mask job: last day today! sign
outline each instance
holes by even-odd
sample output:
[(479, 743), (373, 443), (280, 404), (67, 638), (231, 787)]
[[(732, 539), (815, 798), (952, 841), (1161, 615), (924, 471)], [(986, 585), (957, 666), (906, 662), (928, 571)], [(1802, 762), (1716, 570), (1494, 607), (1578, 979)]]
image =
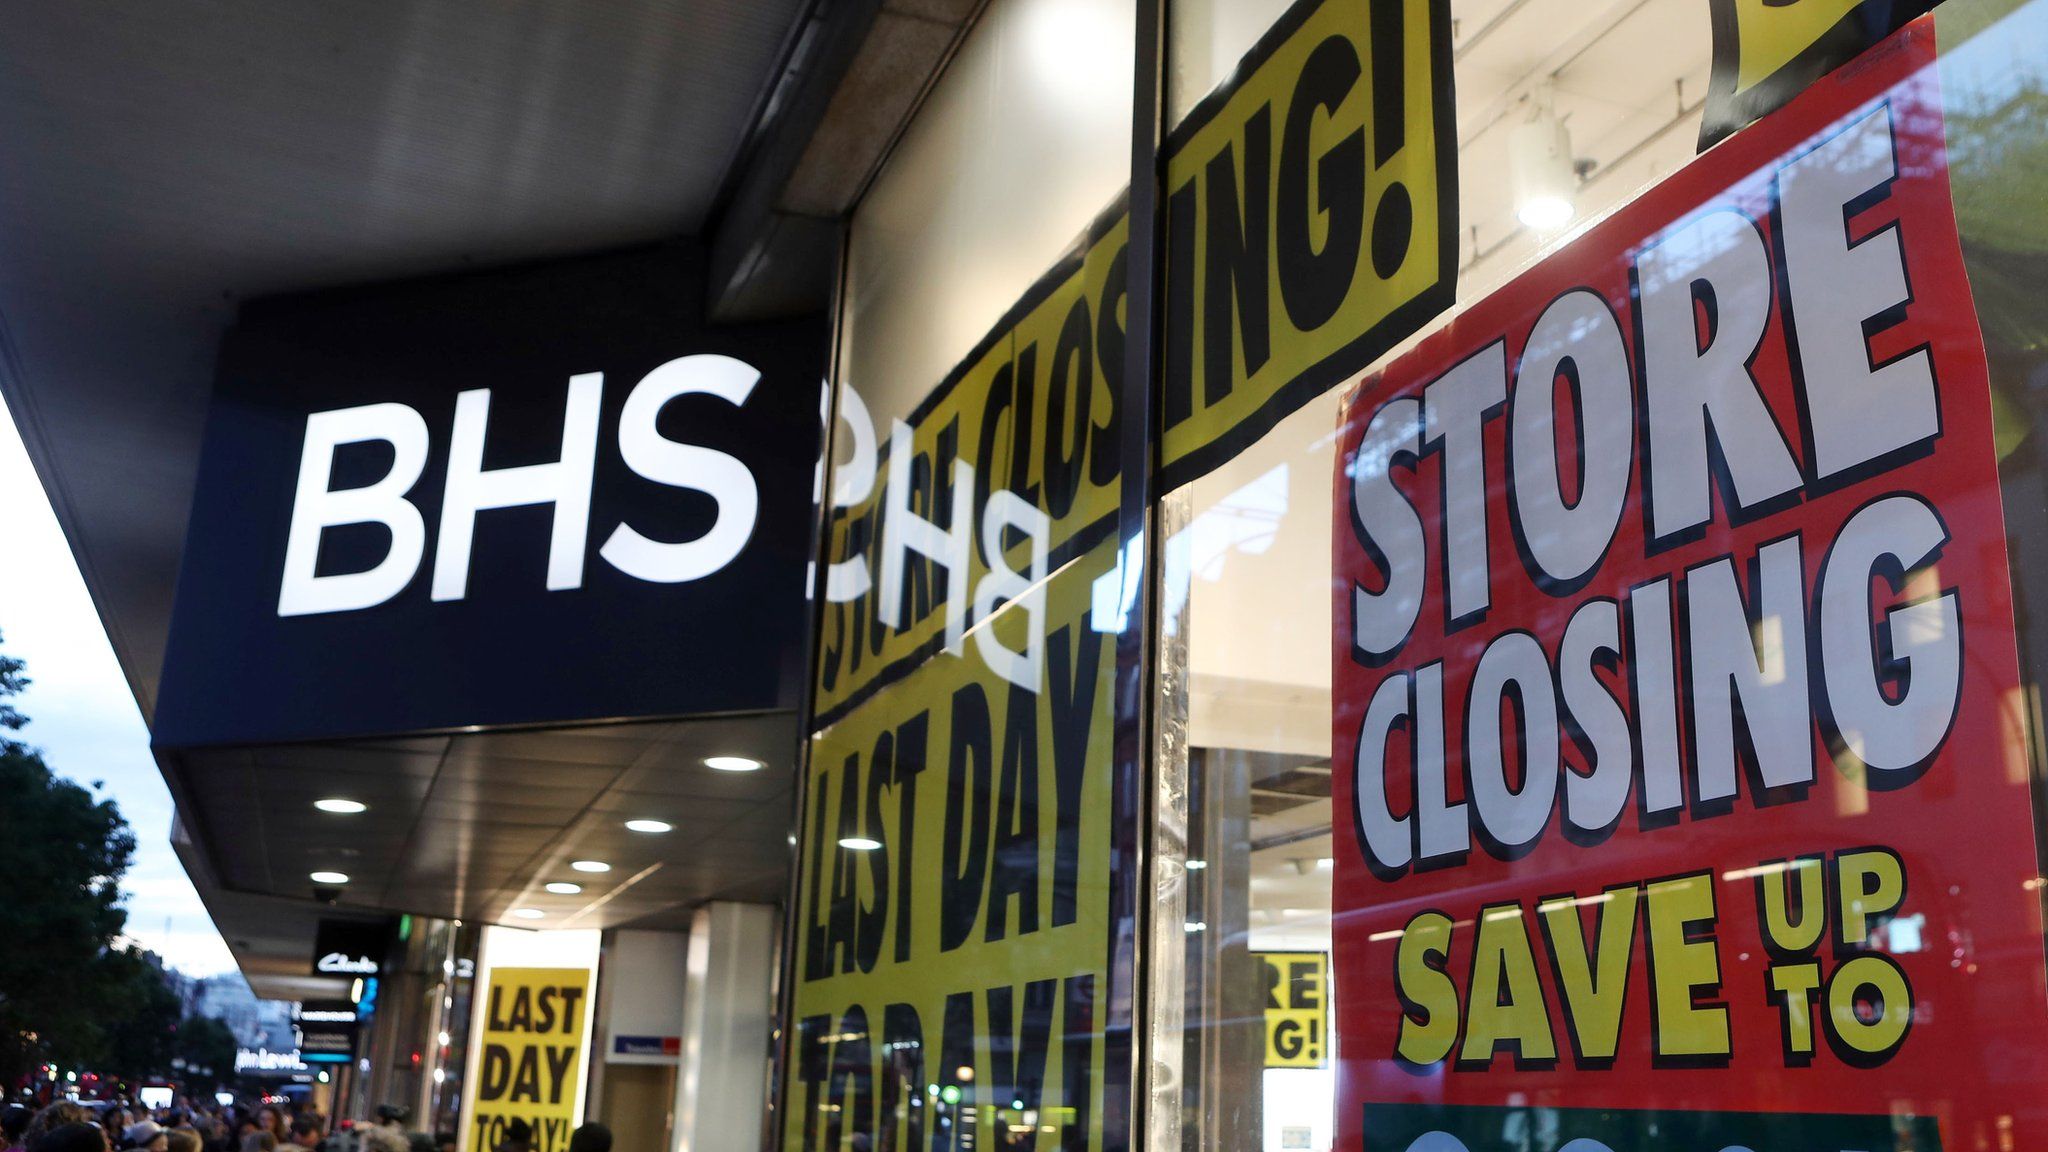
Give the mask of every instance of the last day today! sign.
[(2039, 1074), (2048, 1027), (2029, 768), (1988, 372), (1950, 202), (1931, 22), (1923, 21), (1606, 219), (1348, 397), (1335, 510), (1334, 774), (1338, 840), (1334, 948), (1341, 1148), (2034, 1149), (2048, 1142)]
[(512, 1122), (522, 1119), (532, 1128), (534, 1152), (562, 1152), (580, 1121), (580, 1102), (587, 1060), (587, 1026), (591, 971), (583, 968), (499, 967), (489, 970), (469, 1090), (465, 1093), (464, 1148), (478, 1152), (500, 1146)]

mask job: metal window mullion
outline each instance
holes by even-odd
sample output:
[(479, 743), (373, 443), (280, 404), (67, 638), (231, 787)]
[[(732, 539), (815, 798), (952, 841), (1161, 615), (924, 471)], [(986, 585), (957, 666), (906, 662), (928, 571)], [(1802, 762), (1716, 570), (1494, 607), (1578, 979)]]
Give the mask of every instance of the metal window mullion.
[(1118, 525), (1118, 561), (1126, 609), (1116, 644), (1112, 704), (1111, 931), (1105, 1035), (1104, 1152), (1126, 1152), (1142, 1145), (1146, 1113), (1142, 1074), (1147, 1050), (1145, 957), (1139, 944), (1152, 931), (1148, 876), (1152, 806), (1151, 772), (1155, 710), (1153, 672), (1157, 622), (1154, 480), (1157, 460), (1154, 403), (1161, 356), (1164, 231), (1161, 148), (1164, 108), (1166, 0), (1135, 0), (1124, 365), (1119, 409), (1121, 486)]

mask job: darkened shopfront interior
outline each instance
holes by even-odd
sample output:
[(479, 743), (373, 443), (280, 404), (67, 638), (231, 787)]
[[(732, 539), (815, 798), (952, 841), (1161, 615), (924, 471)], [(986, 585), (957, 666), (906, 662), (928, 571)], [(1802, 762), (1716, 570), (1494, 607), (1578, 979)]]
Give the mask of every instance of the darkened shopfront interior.
[[(837, 314), (832, 491), (791, 946), (782, 1148), (882, 1147), (1521, 1148), (1762, 1143), (1827, 1130), (1879, 1147), (2015, 1148), (2038, 1140), (2044, 974), (2035, 823), (2041, 780), (2029, 558), (2048, 543), (2038, 476), (2039, 124), (2048, 8), (1962, 0), (1695, 160), (1715, 73), (1710, 5), (1145, 3), (1009, 0), (984, 13), (851, 216)], [(1659, 236), (1697, 243), (1734, 214), (1763, 223), (1691, 252), (1695, 354), (1755, 319), (1749, 371), (1801, 485), (1768, 482), (1732, 406), (1708, 411), (1720, 470), (1692, 535), (1650, 530), (1643, 365), (1664, 297), (1634, 280)], [(1562, 546), (1509, 534), (1533, 517), (1500, 402), (1474, 401), (1492, 543), (1445, 540), (1452, 430), (1422, 420), (1405, 446), (1366, 421), (1498, 341), (1507, 373), (1556, 347), (1559, 524), (1606, 482), (1630, 523), (1582, 574), (1518, 591)], [(1861, 605), (1876, 687), (1855, 697), (1838, 616), (1821, 607), (1823, 561), (1853, 553), (1863, 506), (1933, 508), (1946, 533), (1881, 554)], [(1351, 506), (1370, 472), (1420, 514), (1410, 628), (1388, 652), (1353, 651), (1351, 603), (1398, 596), (1387, 526)], [(1940, 430), (1919, 432), (1905, 391), (1832, 433), (1815, 397), (1832, 377), (1898, 383), (1917, 355), (1942, 389)], [(1343, 212), (1344, 145), (1369, 148), (1367, 205), (1404, 184), (1406, 249)], [(1284, 261), (1330, 254), (1358, 232), (1372, 270), (1324, 311)], [(1497, 718), (1467, 715), (1473, 665), (1519, 628), (1549, 667), (1500, 673)], [(1678, 809), (1662, 797), (1650, 632), (1663, 591)], [(1384, 799), (1360, 798), (1368, 705), (1390, 676), (1412, 686), (1397, 720), (1373, 729)], [(1833, 243), (1791, 190), (1856, 182)], [(1854, 315), (1829, 317), (1808, 283), (1832, 252)], [(1938, 694), (1959, 631), (1953, 731), (1913, 712)], [(1344, 67), (1409, 36), (1403, 80)], [(1456, 75), (1432, 156), (1428, 108), (1436, 66)], [(1458, 765), (1478, 747), (1505, 747), (1491, 792)], [(1607, 305), (1530, 329), (1577, 286)], [(1376, 323), (1414, 297), (1449, 306), (1439, 320)], [(1414, 844), (1381, 860), (1374, 802)], [(1447, 605), (1478, 582), (1496, 587), (1492, 618)], [(1767, 271), (1738, 295), (1727, 276), (1752, 254)], [(1405, 139), (1386, 146), (1388, 100), (1405, 111)], [(1886, 739), (1916, 750), (1912, 772), (1887, 763)], [(1825, 920), (1833, 951), (1797, 942)]]

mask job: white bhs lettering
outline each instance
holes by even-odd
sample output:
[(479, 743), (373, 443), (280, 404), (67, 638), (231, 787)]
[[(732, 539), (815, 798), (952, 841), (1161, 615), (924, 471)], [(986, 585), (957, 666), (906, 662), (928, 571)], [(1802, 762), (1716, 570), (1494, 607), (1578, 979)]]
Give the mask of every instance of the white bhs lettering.
[[(279, 616), (354, 611), (384, 603), (411, 583), (425, 554), (426, 522), (407, 495), (420, 479), (428, 456), (429, 430), (419, 412), (404, 404), (386, 402), (311, 414), (307, 419), (278, 604)], [(718, 506), (712, 528), (694, 540), (662, 543), (625, 524), (617, 525), (598, 552), (607, 563), (630, 576), (654, 583), (678, 583), (707, 577), (733, 561), (751, 537), (758, 517), (758, 484), (745, 463), (722, 451), (668, 440), (656, 430), (657, 415), (670, 400), (686, 395), (712, 395), (740, 407), (761, 376), (758, 370), (730, 356), (703, 354), (673, 359), (648, 373), (628, 396), (620, 417), (619, 452), (628, 469), (650, 481), (709, 494)], [(560, 455), (555, 462), (486, 470), (482, 464), (491, 390), (469, 390), (458, 395), (431, 584), (433, 601), (459, 600), (466, 595), (476, 514), (484, 510), (542, 504), (554, 506), (545, 585), (549, 591), (580, 588), (583, 578), (603, 382), (602, 374), (577, 374), (569, 383)], [(327, 529), (353, 524), (382, 524), (392, 537), (379, 563), (363, 571), (320, 575), (316, 568), (321, 540)], [(333, 490), (331, 472), (336, 451), (344, 445), (378, 441), (390, 445), (394, 460), (384, 476), (367, 486)]]

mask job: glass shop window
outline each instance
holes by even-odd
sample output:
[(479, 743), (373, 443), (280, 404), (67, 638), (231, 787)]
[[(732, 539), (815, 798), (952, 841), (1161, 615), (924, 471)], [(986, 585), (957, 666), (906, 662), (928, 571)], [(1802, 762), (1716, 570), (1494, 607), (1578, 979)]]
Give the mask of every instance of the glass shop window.
[[(2048, 130), (2048, 1), (1958, 0), (1694, 161), (1711, 42), (1706, 5), (1670, 0), (1616, 6), (1453, 0), (1461, 213), (1459, 302), (1427, 332), (1296, 411), (1222, 467), (1163, 495), (1149, 990), (1149, 1152), (1203, 1149), (1581, 1152), (1628, 1147), (2031, 1148), (2048, 1141), (2040, 732), (2048, 397)], [(1285, 10), (1282, 3), (1174, 0), (1168, 108), (1184, 117)], [(1575, 160), (1559, 204), (1533, 205), (1514, 160), (1532, 124)]]
[[(1225, 466), (1161, 498), (1162, 569), (1154, 932), (1151, 951), (1151, 1149), (1326, 1150), (1336, 1143), (1337, 1039), (1332, 1033), (1339, 973), (1332, 968), (1332, 886), (1336, 870), (1332, 794), (1332, 525), (1341, 400), (1357, 376), (1294, 413)], [(1509, 5), (1461, 1), (1453, 4), (1462, 229), (1458, 308), (1483, 295), (1576, 229), (1691, 160), (1709, 64), (1706, 10), (1688, 0), (1659, 0), (1622, 9), (1560, 4)], [(1170, 5), (1167, 106), (1174, 123), (1235, 74), (1239, 61), (1290, 7), (1282, 0), (1176, 0)], [(1568, 218), (1524, 223), (1510, 185), (1511, 138), (1536, 119), (1565, 125), (1572, 153), (1582, 159)]]
[[(1111, 690), (1115, 640), (1092, 626), (1095, 587), (1111, 577), (1120, 476), (1111, 370), (1121, 365), (1122, 224), (1113, 214), (1128, 183), (1135, 14), (1131, 0), (994, 0), (981, 11), (852, 215), (840, 299), (831, 503), (802, 821), (793, 840), (798, 860), (783, 1147), (850, 1148), (1107, 1147), (1113, 1046), (1110, 959), (1119, 928), (1111, 898)], [(908, 6), (891, 5), (890, 21), (914, 22)]]
[(857, 392), (885, 440), (890, 417), (903, 418), (954, 369), (1128, 186), (1133, 13), (1129, 0), (1000, 0), (981, 15), (852, 215), (842, 332), (842, 382)]

